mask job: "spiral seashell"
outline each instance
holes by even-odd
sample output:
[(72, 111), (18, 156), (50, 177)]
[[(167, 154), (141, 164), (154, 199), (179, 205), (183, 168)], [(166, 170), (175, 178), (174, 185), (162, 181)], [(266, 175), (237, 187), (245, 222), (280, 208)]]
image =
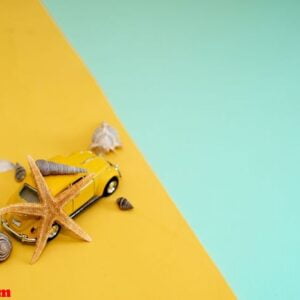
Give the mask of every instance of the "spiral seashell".
[(107, 123), (106, 122), (102, 122), (100, 126), (95, 131), (92, 139), (92, 143), (90, 147), (94, 152), (98, 154), (101, 153), (107, 153), (114, 150), (119, 147), (121, 147), (121, 143), (117, 131)]
[(116, 201), (118, 205), (121, 210), (129, 210), (134, 208), (132, 204), (125, 198), (123, 197), (121, 197), (116, 200)]
[(83, 173), (87, 173), (86, 169), (67, 165), (53, 162), (45, 160), (37, 160), (36, 163), (41, 172), (43, 176), (54, 175), (63, 175), (72, 174)]
[(18, 163), (16, 163), (15, 166), (15, 177), (16, 181), (20, 182), (24, 180), (26, 176), (26, 172), (25, 168)]
[(5, 234), (1, 233), (0, 234), (0, 262), (2, 262), (6, 260), (9, 256), (12, 250), (12, 245), (9, 239)]

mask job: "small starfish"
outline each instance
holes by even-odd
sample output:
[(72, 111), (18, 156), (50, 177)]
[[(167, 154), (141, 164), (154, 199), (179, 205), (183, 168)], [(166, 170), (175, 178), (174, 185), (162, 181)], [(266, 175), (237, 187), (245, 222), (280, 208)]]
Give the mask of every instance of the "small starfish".
[(47, 243), (48, 237), (54, 223), (58, 223), (63, 227), (74, 233), (77, 237), (87, 241), (91, 241), (90, 236), (73, 221), (63, 210), (63, 206), (70, 200), (78, 195), (81, 188), (89, 182), (90, 182), (93, 176), (92, 174), (86, 176), (82, 180), (60, 193), (55, 198), (51, 193), (44, 178), (32, 157), (28, 156), (28, 162), (32, 172), (33, 177), (35, 181), (40, 201), (40, 203), (27, 203), (13, 204), (0, 209), (0, 216), (7, 213), (15, 213), (41, 217), (40, 227), (38, 229), (38, 235), (36, 244), (36, 248), (32, 257), (31, 263), (35, 263), (38, 259), (43, 251)]

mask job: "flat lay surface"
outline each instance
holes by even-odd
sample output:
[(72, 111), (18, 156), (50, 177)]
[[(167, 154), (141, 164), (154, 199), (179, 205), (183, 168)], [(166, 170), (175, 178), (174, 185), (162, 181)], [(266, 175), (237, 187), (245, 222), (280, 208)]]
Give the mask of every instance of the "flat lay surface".
[[(87, 295), (91, 299), (234, 299), (234, 295), (200, 243), (185, 221), (115, 115), (100, 88), (81, 61), (79, 57), (70, 47), (56, 26), (37, 0), (25, 1), (5, 0), (0, 3), (0, 63), (1, 67), (0, 90), (1, 158), (19, 162), (28, 168), (26, 157), (29, 153), (35, 159), (46, 159), (55, 155), (65, 155), (88, 148), (94, 129), (104, 120), (118, 130), (123, 148), (105, 156), (110, 161), (119, 165), (122, 175), (120, 186), (114, 195), (99, 201), (82, 214), (76, 218), (76, 222), (91, 236), (93, 242), (87, 243), (76, 239), (63, 230), (59, 236), (48, 244), (38, 261), (33, 265), (28, 264), (35, 247), (28, 245), (24, 245), (12, 238), (13, 250), (9, 259), (0, 265), (0, 289), (10, 289), (13, 299), (85, 299)], [(5, 205), (9, 196), (18, 186), (14, 179), (13, 171), (0, 174), (1, 206)], [(129, 211), (120, 211), (115, 200), (120, 197), (127, 197), (135, 208)]]
[(299, 88), (300, 68), (300, 17), (300, 2), (295, 0), (279, 1), (225, 1), (217, 0), (157, 1), (110, 1), (44, 0), (49, 12), (103, 89), (114, 109), (181, 212), (238, 297), (242, 299), (300, 299), (298, 279), (300, 275), (299, 198), (300, 143), (299, 134), (300, 92)]

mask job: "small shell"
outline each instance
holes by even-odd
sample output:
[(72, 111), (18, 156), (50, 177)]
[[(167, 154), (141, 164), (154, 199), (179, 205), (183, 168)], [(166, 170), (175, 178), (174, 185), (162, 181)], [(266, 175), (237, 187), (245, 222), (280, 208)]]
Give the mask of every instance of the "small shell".
[(13, 170), (15, 167), (14, 163), (11, 162), (7, 160), (0, 160), (0, 172), (5, 172), (11, 170)]
[(100, 126), (95, 131), (92, 139), (92, 143), (90, 147), (94, 152), (98, 154), (101, 153), (107, 153), (114, 150), (119, 147), (121, 147), (121, 143), (117, 131), (107, 123), (106, 122), (102, 122)]
[(0, 234), (0, 262), (2, 262), (6, 260), (9, 256), (12, 250), (12, 245), (9, 239), (5, 234), (1, 233)]
[(16, 163), (15, 166), (15, 177), (16, 181), (20, 182), (24, 180), (26, 176), (26, 172), (25, 168), (18, 163)]
[(87, 173), (86, 169), (67, 165), (53, 162), (45, 160), (37, 160), (36, 163), (41, 172), (43, 176), (54, 175), (63, 175), (72, 174), (83, 173)]
[(116, 200), (116, 201), (118, 205), (121, 210), (129, 210), (134, 208), (132, 204), (125, 198), (123, 197), (121, 197)]

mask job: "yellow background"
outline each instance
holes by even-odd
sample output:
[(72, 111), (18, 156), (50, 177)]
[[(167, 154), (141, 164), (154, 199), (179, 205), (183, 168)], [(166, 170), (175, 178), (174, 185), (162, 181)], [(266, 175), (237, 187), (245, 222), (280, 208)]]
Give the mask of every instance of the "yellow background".
[[(13, 240), (13, 253), (7, 262), (0, 264), (0, 289), (10, 288), (14, 299), (86, 299), (88, 294), (88, 299), (232, 299), (234, 296), (222, 277), (172, 202), (114, 114), (101, 91), (76, 54), (71, 49), (41, 6), (37, 1), (18, 1), (6, 0), (0, 2), (0, 110), (1, 114), (0, 123), (1, 157), (26, 164), (26, 155), (30, 154), (35, 158), (45, 158), (58, 154), (64, 154), (87, 148), (93, 131), (103, 119), (118, 129), (125, 148), (107, 157), (120, 165), (123, 177), (117, 194), (96, 204), (75, 220), (93, 237), (93, 243), (85, 243), (63, 234), (49, 244), (39, 261), (34, 265), (28, 264), (34, 248)], [(5, 205), (6, 200), (16, 186), (11, 172), (0, 175), (1, 205)], [(128, 212), (120, 212), (116, 206), (115, 199), (119, 196), (125, 196), (134, 204), (135, 210)]]

